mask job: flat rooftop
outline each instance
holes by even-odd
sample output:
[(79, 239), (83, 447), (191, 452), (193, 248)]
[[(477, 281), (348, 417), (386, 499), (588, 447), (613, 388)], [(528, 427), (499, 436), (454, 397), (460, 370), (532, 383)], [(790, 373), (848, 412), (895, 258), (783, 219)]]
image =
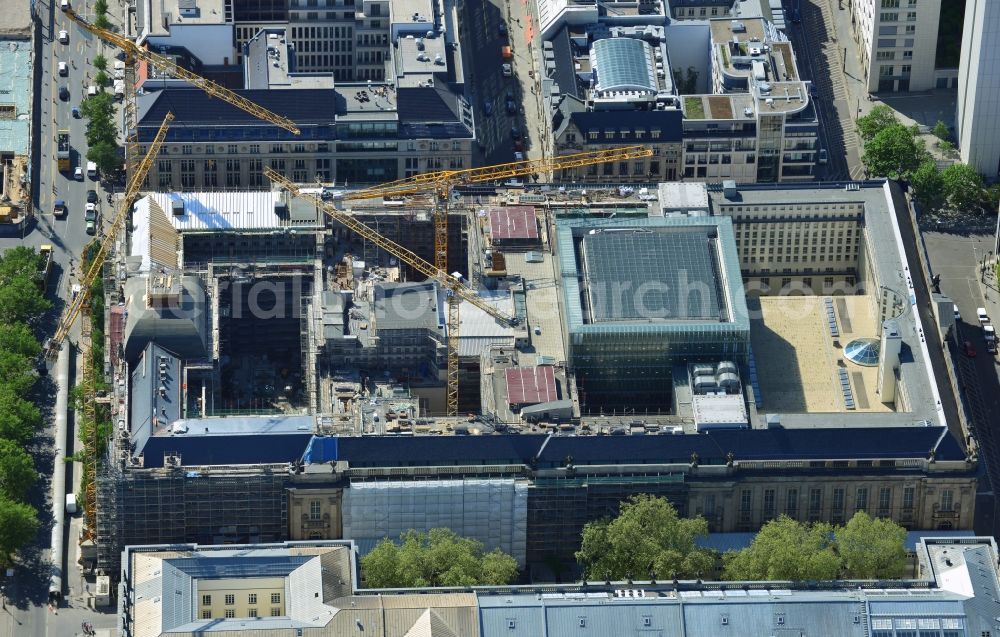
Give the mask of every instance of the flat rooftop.
[[(603, 229), (583, 236), (579, 248), (586, 299), (585, 322), (594, 323), (645, 320), (665, 321), (718, 320), (725, 314), (725, 304), (719, 276), (719, 257), (713, 240), (715, 227), (667, 228), (623, 228)], [(618, 295), (617, 290), (629, 291)]]
[[(862, 418), (855, 414), (831, 412), (813, 414), (803, 413), (782, 414), (781, 421), (783, 427), (804, 427), (873, 426), (919, 424), (925, 421), (943, 425), (946, 421), (940, 398), (939, 383), (931, 366), (927, 344), (922, 340), (923, 333), (934, 333), (933, 326), (924, 327), (913, 308), (914, 296), (902, 240), (896, 221), (895, 208), (888, 184), (879, 185), (860, 183), (858, 189), (847, 189), (841, 184), (795, 187), (739, 185), (736, 200), (727, 199), (721, 188), (710, 188), (709, 195), (715, 214), (738, 214), (739, 209), (758, 205), (793, 210), (797, 208), (817, 210), (817, 206), (827, 206), (831, 212), (838, 212), (845, 206), (864, 205), (864, 261), (875, 282), (867, 294), (886, 294), (892, 305), (888, 318), (894, 318), (901, 332), (903, 345), (898, 372), (905, 391), (907, 410), (894, 412), (868, 411)], [(848, 302), (848, 314), (852, 329), (863, 336), (874, 336), (874, 312)], [(758, 364), (766, 362), (766, 357), (755, 349), (761, 332), (758, 325), (757, 336), (752, 335), (755, 358)], [(829, 338), (825, 320), (818, 328), (812, 327), (816, 337)], [(844, 346), (850, 341), (842, 335), (839, 341)], [(855, 365), (848, 363), (853, 378)], [(768, 400), (766, 390), (762, 389), (764, 401)], [(870, 327), (864, 327), (866, 321), (872, 322)], [(871, 328), (870, 334), (860, 333)]]
[(31, 19), (30, 2), (13, 0), (11, 1), (0, 2), (0, 44), (5, 39), (26, 40), (30, 38), (31, 30)]
[[(876, 322), (871, 310), (875, 301), (871, 296), (834, 296), (834, 304), (840, 336), (834, 340), (828, 326), (824, 299), (829, 297), (809, 296), (759, 297), (748, 302), (751, 312), (751, 342), (756, 361), (761, 392), (763, 411), (781, 413), (844, 413), (849, 412), (892, 413), (892, 406), (882, 403), (877, 391), (878, 367), (864, 367), (847, 361), (841, 347), (857, 337), (876, 337)], [(848, 410), (839, 372), (842, 368), (847, 370), (854, 407)]]
[[(29, 128), (31, 116), (32, 84), (32, 49), (30, 40), (0, 37), (0, 118), (0, 153), (9, 153), (18, 156), (27, 156), (29, 152)], [(4, 2), (0, 14), (0, 24), (11, 24), (4, 21), (8, 13), (18, 13), (10, 5), (23, 5), (27, 14), (27, 2)]]

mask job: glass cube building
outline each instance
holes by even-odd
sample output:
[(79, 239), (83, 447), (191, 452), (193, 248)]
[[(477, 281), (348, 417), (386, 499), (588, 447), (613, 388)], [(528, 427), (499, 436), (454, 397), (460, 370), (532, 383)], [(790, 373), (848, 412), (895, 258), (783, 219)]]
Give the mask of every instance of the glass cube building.
[(745, 365), (749, 350), (749, 321), (731, 221), (728, 217), (687, 216), (631, 219), (566, 219), (556, 223), (570, 365), (575, 371), (582, 409), (590, 413), (629, 410), (667, 411), (671, 405), (671, 368), (682, 363), (730, 360)]

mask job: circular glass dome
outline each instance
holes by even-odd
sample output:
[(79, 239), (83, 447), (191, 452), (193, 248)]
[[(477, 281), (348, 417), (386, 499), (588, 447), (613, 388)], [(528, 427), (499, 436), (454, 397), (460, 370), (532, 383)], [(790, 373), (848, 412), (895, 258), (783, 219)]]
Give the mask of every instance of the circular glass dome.
[(858, 365), (871, 367), (879, 365), (880, 343), (879, 339), (873, 338), (858, 338), (850, 342), (845, 346), (844, 350), (846, 358)]

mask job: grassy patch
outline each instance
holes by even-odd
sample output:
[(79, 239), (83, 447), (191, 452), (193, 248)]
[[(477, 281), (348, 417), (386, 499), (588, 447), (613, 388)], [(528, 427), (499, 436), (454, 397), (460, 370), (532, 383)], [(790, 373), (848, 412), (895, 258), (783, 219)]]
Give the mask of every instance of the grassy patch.
[(685, 106), (684, 111), (687, 117), (693, 119), (705, 119), (705, 112), (703, 103), (701, 97), (684, 97), (684, 104)]
[(729, 68), (730, 62), (728, 52), (726, 44), (720, 44), (719, 47), (721, 56), (722, 56), (725, 66)]

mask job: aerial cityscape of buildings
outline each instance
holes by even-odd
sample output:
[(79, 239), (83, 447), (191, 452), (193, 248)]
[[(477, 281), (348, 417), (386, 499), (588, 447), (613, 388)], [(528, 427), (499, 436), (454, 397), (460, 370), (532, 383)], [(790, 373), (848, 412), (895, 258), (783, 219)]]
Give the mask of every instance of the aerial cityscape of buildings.
[[(1000, 8), (987, 0), (169, 0), (20, 0), (0, 8), (0, 253), (24, 245), (46, 255), (38, 280), (53, 309), (26, 322), (41, 344), (32, 396), (44, 416), (42, 479), (25, 503), (42, 510), (40, 535), (2, 565), (0, 634), (460, 637), (502, 635), (977, 637), (1000, 635), (1000, 522), (993, 485), (1000, 475), (997, 345), (990, 316), (1000, 315), (995, 219), (964, 207), (933, 217), (917, 171), (873, 172), (875, 147), (858, 140), (857, 119), (888, 106), (939, 176), (958, 165), (980, 175), (976, 201), (987, 200), (1000, 170), (995, 54)], [(589, 582), (577, 562), (586, 525), (618, 516), (622, 503), (643, 493), (666, 499), (680, 517), (704, 519), (703, 546), (722, 553), (747, 547), (762, 528), (778, 518), (839, 528), (861, 512), (907, 530), (904, 579), (720, 582), (724, 561), (692, 578), (641, 572)], [(512, 585), (375, 588), (361, 564), (383, 540), (443, 528), (512, 557), (519, 573)], [(0, 452), (0, 520), (11, 479)]]

